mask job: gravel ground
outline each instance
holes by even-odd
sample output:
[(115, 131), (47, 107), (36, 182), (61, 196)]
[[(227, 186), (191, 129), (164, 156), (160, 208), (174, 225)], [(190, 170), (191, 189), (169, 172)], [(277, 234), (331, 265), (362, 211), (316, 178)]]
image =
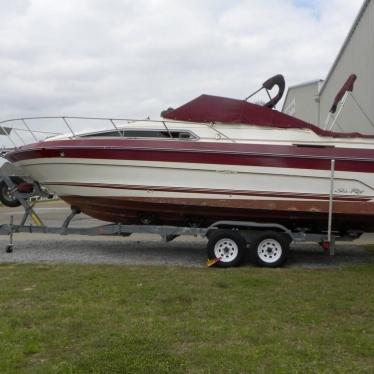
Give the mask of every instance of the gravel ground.
[[(22, 238), (16, 240), (16, 246), (13, 253), (9, 254), (2, 252), (0, 254), (0, 262), (65, 262), (69, 263), (108, 264), (147, 265), (164, 265), (195, 266), (203, 266), (206, 260), (205, 255), (205, 241), (195, 239), (163, 243), (157, 237), (142, 235), (134, 235), (133, 238), (107, 238), (103, 237), (89, 238), (83, 238), (75, 235), (68, 238), (62, 238), (56, 235), (51, 235), (49, 239), (41, 238), (39, 236), (31, 241), (26, 236), (22, 234)], [(0, 241), (1, 246), (4, 241)]]
[[(14, 235), (14, 253), (5, 253), (5, 248), (9, 241), (7, 236), (0, 237), (0, 263), (38, 263), (42, 262), (55, 263), (113, 264), (132, 265), (156, 265), (202, 267), (206, 266), (205, 239), (190, 237), (181, 237), (169, 243), (162, 243), (158, 236), (137, 234), (127, 238), (119, 237), (86, 237), (74, 235), (64, 236), (57, 235), (27, 234)], [(314, 244), (305, 243), (293, 246), (290, 258), (286, 267), (307, 268), (322, 268), (335, 267), (374, 263), (374, 257), (357, 244), (338, 244), (335, 257), (328, 256), (319, 246)], [(60, 202), (42, 204), (38, 211), (45, 218), (48, 225), (59, 225), (68, 212), (67, 206)], [(0, 224), (8, 223), (10, 214), (14, 215), (15, 222), (19, 221), (22, 211), (5, 208), (0, 208)], [(88, 227), (100, 224), (101, 223), (81, 214), (74, 220), (74, 227)], [(374, 243), (373, 236), (365, 236), (358, 244)]]
[[(15, 262), (32, 263), (40, 262), (63, 263), (106, 264), (139, 265), (159, 265), (201, 267), (206, 266), (205, 240), (196, 238), (179, 238), (169, 243), (163, 243), (157, 237), (153, 239), (145, 235), (135, 235), (131, 238), (82, 238), (77, 236), (63, 237), (56, 235), (49, 235), (47, 239), (41, 235), (19, 234), (15, 241), (14, 253), (5, 253), (5, 247), (8, 241), (4, 239), (0, 240), (0, 263), (11, 263)], [(358, 246), (348, 245), (340, 245), (337, 249), (336, 255), (332, 257), (323, 252), (319, 246), (314, 244), (304, 244), (292, 247), (291, 255), (286, 267), (315, 268), (321, 268), (347, 266), (374, 262), (374, 256), (370, 256), (368, 252)]]

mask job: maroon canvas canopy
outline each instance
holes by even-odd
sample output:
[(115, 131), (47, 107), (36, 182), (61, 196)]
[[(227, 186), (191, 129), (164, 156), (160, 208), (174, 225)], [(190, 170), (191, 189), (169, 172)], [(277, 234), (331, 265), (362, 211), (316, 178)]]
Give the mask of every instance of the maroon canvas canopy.
[(241, 100), (208, 95), (204, 94), (185, 104), (176, 109), (166, 111), (161, 114), (166, 119), (181, 121), (211, 123), (236, 123), (260, 126), (267, 126), (279, 128), (300, 128), (309, 129), (321, 136), (349, 138), (357, 137), (370, 138), (374, 138), (374, 136), (357, 133), (342, 133), (327, 131), (323, 130), (316, 126), (296, 118), (268, 108)]

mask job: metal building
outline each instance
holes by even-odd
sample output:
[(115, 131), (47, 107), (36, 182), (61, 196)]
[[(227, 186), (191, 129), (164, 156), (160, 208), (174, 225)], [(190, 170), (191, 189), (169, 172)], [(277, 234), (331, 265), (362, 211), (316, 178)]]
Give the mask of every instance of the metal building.
[(313, 81), (300, 84), (295, 86), (289, 87), (284, 103), (283, 108), (283, 112), (311, 123), (315, 124), (319, 122), (319, 104), (318, 102), (319, 92), (323, 83), (323, 80), (317, 80)]
[(315, 124), (323, 128), (329, 127), (325, 122), (335, 97), (344, 83), (351, 74), (356, 74), (357, 78), (352, 95), (348, 95), (343, 106), (339, 108), (337, 112), (338, 116), (334, 126), (334, 130), (347, 132), (358, 131), (364, 133), (374, 133), (374, 13), (374, 0), (365, 0), (325, 80), (312, 82), (290, 87), (283, 105), (282, 111), (289, 114)]

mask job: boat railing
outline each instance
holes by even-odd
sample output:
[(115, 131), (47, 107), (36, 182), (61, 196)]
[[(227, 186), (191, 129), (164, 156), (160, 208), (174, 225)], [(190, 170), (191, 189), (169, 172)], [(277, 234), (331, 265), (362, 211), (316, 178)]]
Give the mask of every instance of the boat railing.
[[(17, 148), (24, 145), (41, 141), (51, 137), (62, 135), (72, 139), (91, 133), (99, 133), (114, 130), (120, 137), (124, 137), (124, 129), (129, 126), (131, 127), (137, 125), (147, 123), (147, 122), (157, 124), (159, 127), (155, 126), (155, 130), (160, 130), (160, 127), (165, 130), (170, 138), (174, 138), (172, 133), (175, 129), (175, 124), (186, 123), (181, 121), (150, 120), (149, 118), (139, 120), (120, 118), (92, 117), (64, 116), (42, 116), (38, 117), (26, 117), (0, 121), (0, 138), (7, 140), (0, 143), (1, 149)], [(215, 135), (211, 138), (225, 140), (235, 142), (235, 141), (222, 132), (217, 129), (213, 123), (203, 123), (200, 125), (206, 125)]]

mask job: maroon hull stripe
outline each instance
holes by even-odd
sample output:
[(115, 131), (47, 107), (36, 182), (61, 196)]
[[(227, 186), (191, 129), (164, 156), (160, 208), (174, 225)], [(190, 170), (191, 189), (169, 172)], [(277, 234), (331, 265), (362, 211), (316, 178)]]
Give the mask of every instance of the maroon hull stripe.
[(215, 143), (171, 141), (105, 140), (67, 140), (63, 141), (48, 141), (20, 148), (6, 155), (11, 162), (40, 158), (53, 158), (57, 157), (120, 160), (128, 160), (193, 163), (269, 167), (326, 170), (331, 170), (331, 159), (336, 159), (336, 171), (374, 172), (374, 150), (370, 150), (338, 148), (321, 148), (290, 146), (285, 146)]
[[(263, 197), (284, 198), (317, 200), (328, 200), (330, 195), (323, 195), (303, 193), (281, 192), (257, 191), (251, 191), (220, 189), (197, 188), (179, 187), (156, 186), (134, 185), (104, 184), (59, 182), (46, 182), (42, 185), (49, 186), (64, 186), (111, 189), (132, 190), (148, 191), (167, 192), (192, 193), (201, 194), (224, 194), (238, 196), (256, 196)], [(334, 196), (334, 200), (341, 201), (370, 201), (373, 197), (366, 196), (364, 197), (347, 195), (340, 195), (338, 196)]]

